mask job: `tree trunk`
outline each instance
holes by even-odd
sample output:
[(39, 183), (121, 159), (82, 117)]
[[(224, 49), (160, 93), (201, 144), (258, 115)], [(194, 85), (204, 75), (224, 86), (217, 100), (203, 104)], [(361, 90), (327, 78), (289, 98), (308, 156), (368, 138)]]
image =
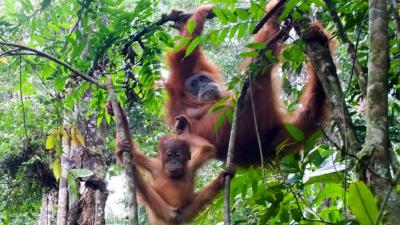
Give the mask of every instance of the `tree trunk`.
[(38, 222), (37, 224), (40, 225), (49, 225), (54, 224), (56, 216), (54, 212), (54, 210), (56, 203), (56, 198), (55, 194), (53, 190), (50, 190), (43, 195), (42, 201), (42, 205), (40, 211)]
[(68, 125), (65, 125), (66, 134), (63, 138), (62, 141), (62, 145), (63, 153), (61, 157), (61, 175), (59, 183), (58, 207), (57, 218), (57, 225), (66, 225), (67, 223), (68, 207), (68, 184), (67, 179), (68, 171), (70, 168), (70, 162), (69, 157), (71, 146), (71, 140), (70, 133), (68, 128)]
[(389, 57), (387, 0), (368, 0), (371, 7), (369, 13), (369, 49), (368, 72), (367, 101), (368, 106), (366, 118), (367, 128), (365, 144), (362, 153), (362, 164), (360, 177), (370, 186), (377, 197), (381, 207), (385, 207), (387, 214), (383, 217), (384, 224), (398, 224), (400, 213), (400, 200), (399, 196), (396, 192), (392, 192), (391, 196), (389, 197), (386, 205), (382, 205), (391, 185), (390, 162), (388, 152), (388, 79)]
[(97, 128), (94, 119), (89, 120), (91, 121), (85, 121), (86, 126), (85, 135), (87, 138), (87, 144), (85, 148), (80, 148), (78, 152), (75, 152), (73, 159), (74, 163), (77, 163), (76, 167), (89, 169), (95, 174), (84, 182), (81, 193), (71, 210), (68, 220), (68, 224), (87, 224), (100, 225), (105, 224), (105, 204), (108, 196), (107, 185), (105, 180), (106, 172), (106, 167), (103, 156), (105, 149), (104, 139), (105, 137), (105, 128), (104, 124)]
[(105, 126), (103, 123), (100, 127), (96, 127), (96, 121), (94, 117), (88, 120), (84, 119), (85, 112), (80, 113), (81, 118), (78, 124), (78, 128), (86, 138), (86, 146), (81, 145), (73, 149), (71, 156), (71, 158), (74, 168), (82, 168), (90, 170), (95, 174), (83, 182), (77, 200), (72, 204), (68, 220), (68, 224), (73, 225), (77, 224), (82, 225), (101, 225), (105, 224), (105, 205), (107, 197), (108, 197), (107, 186), (105, 179), (106, 173), (106, 167), (104, 157), (103, 157), (105, 149)]

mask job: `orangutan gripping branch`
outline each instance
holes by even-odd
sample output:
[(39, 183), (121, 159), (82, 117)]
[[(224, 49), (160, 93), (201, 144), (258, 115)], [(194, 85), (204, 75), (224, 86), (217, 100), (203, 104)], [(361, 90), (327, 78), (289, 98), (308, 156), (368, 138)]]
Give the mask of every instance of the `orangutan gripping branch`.
[[(185, 121), (181, 121), (182, 129), (179, 135), (174, 135), (164, 136), (159, 143), (159, 154), (157, 158), (151, 158), (146, 156), (137, 150), (132, 140), (122, 141), (117, 131), (117, 144), (116, 155), (120, 161), (123, 151), (131, 151), (133, 155), (133, 170), (140, 201), (145, 207), (149, 215), (151, 222), (155, 224), (180, 224), (188, 222), (194, 218), (202, 209), (210, 203), (224, 186), (224, 178), (226, 174), (233, 175), (233, 168), (228, 168), (201, 190), (197, 192), (194, 191), (194, 180), (195, 172), (209, 159), (215, 157), (215, 148), (209, 142), (202, 138), (188, 133), (189, 125)], [(139, 171), (137, 166), (150, 173), (151, 177), (150, 181), (145, 181)], [(125, 130), (129, 130), (126, 116), (121, 107), (123, 125)], [(111, 114), (112, 110), (109, 103), (107, 111)]]

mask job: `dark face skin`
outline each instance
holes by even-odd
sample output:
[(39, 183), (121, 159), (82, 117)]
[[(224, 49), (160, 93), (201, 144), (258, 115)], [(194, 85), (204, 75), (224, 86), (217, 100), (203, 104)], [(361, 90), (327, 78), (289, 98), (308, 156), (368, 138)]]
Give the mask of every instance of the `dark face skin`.
[(198, 101), (211, 101), (219, 99), (221, 97), (220, 94), (219, 87), (215, 82), (208, 78), (208, 76), (204, 74), (196, 74), (187, 79), (184, 83), (184, 87), (186, 91), (190, 93), (192, 96), (196, 97)]
[(173, 139), (169, 139), (164, 142), (163, 146), (164, 148), (162, 156), (164, 167), (166, 172), (170, 178), (177, 179), (182, 178), (185, 173), (185, 169), (187, 161), (190, 160), (190, 150), (189, 146), (185, 141), (181, 140)]

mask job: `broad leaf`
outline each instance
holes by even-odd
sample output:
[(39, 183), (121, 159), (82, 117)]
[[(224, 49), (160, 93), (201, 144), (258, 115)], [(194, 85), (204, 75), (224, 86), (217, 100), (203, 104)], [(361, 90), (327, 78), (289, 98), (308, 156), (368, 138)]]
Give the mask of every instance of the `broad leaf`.
[(61, 166), (60, 159), (57, 159), (53, 161), (51, 166), (53, 171), (53, 174), (56, 180), (58, 181), (60, 179), (61, 175)]
[(186, 25), (186, 28), (189, 34), (192, 34), (194, 30), (196, 27), (196, 22), (193, 20), (189, 20)]
[(70, 172), (67, 176), (68, 185), (69, 185), (72, 197), (71, 201), (73, 202), (77, 197), (78, 193), (77, 184), (76, 186), (75, 178)]
[(263, 43), (257, 42), (253, 42), (255, 43), (251, 43), (246, 46), (247, 47), (253, 49), (262, 49), (266, 48), (266, 45)]
[(378, 210), (374, 196), (368, 187), (361, 181), (357, 182), (351, 183), (349, 187), (348, 199), (347, 203), (350, 208), (356, 217), (356, 218), (361, 225), (374, 225), (375, 222), (378, 215)]
[(46, 149), (50, 150), (54, 148), (55, 147), (56, 137), (52, 134), (50, 135), (49, 135), (46, 141)]
[(294, 139), (297, 141), (303, 141), (304, 139), (304, 135), (303, 131), (294, 125), (292, 124), (284, 124), (285, 127), (289, 133), (293, 138)]
[(201, 38), (197, 37), (191, 41), (187, 48), (185, 53), (185, 57), (186, 57), (192, 53), (198, 45), (200, 43), (200, 39)]

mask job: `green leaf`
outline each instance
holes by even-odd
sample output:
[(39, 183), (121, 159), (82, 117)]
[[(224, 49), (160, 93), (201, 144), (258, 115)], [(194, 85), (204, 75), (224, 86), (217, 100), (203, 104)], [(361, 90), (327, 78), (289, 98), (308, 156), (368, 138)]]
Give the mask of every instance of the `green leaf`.
[(16, 1), (14, 0), (6, 0), (4, 1), (4, 5), (3, 9), (4, 9), (6, 14), (11, 15), (15, 14), (16, 13), (15, 9), (15, 5)]
[(57, 33), (60, 33), (61, 32), (59, 28), (55, 25), (50, 23), (47, 23), (47, 24), (51, 30), (52, 30)]
[(284, 58), (290, 61), (303, 61), (305, 60), (305, 56), (303, 51), (300, 45), (299, 44), (295, 44), (290, 47), (285, 49), (283, 53)]
[(97, 118), (97, 122), (96, 123), (97, 127), (101, 127), (100, 126), (103, 120), (104, 116), (102, 114), (100, 117), (100, 114)]
[(378, 215), (378, 210), (374, 196), (368, 187), (361, 181), (357, 182), (351, 183), (349, 187), (348, 199), (347, 203), (350, 208), (354, 214), (356, 218), (361, 225), (374, 225), (375, 222)]
[(239, 18), (243, 20), (247, 20), (249, 15), (248, 15), (247, 11), (246, 11), (242, 9), (238, 8), (234, 10), (236, 11), (235, 12)]
[(198, 45), (200, 43), (200, 39), (201, 38), (197, 37), (191, 41), (187, 48), (185, 52), (185, 57), (186, 57), (192, 53)]
[(214, 131), (218, 131), (221, 127), (225, 121), (225, 115), (223, 114), (221, 114), (218, 118), (216, 123), (214, 127)]
[(52, 162), (51, 167), (53, 171), (53, 174), (56, 180), (58, 181), (60, 179), (61, 175), (61, 166), (60, 159), (56, 159)]
[(304, 139), (304, 134), (301, 129), (297, 128), (295, 125), (291, 124), (287, 124), (289, 123), (283, 125), (285, 126), (285, 127), (289, 133), (293, 138), (294, 139), (297, 141), (303, 141)]
[(93, 175), (93, 172), (91, 170), (87, 169), (70, 169), (69, 172), (71, 174), (75, 177), (80, 177), (80, 178), (84, 177), (88, 177)]
[(186, 25), (187, 30), (189, 34), (192, 34), (196, 26), (196, 21), (192, 20), (189, 20)]
[(230, 29), (228, 28), (224, 28), (226, 29), (223, 29), (220, 33), (218, 37), (218, 43), (220, 43), (224, 42), (224, 41), (227, 36)]
[(72, 202), (77, 198), (78, 192), (77, 186), (75, 181), (75, 177), (70, 173), (68, 173), (67, 178), (68, 184), (70, 188), (72, 198), (71, 201)]
[(237, 34), (237, 39), (239, 40), (243, 37), (247, 30), (248, 25), (246, 24), (241, 24), (239, 28), (238, 35)]
[(106, 120), (107, 124), (110, 125), (111, 119), (111, 117), (108, 113), (104, 113)]
[(26, 10), (27, 12), (31, 12), (29, 11), (33, 10), (33, 6), (31, 2), (29, 1), (31, 0), (21, 0), (20, 2), (22, 5), (25, 11)]
[(52, 134), (50, 135), (49, 135), (46, 141), (46, 147), (44, 147), (48, 150), (54, 149), (56, 140), (56, 137)]
[(291, 214), (293, 218), (296, 222), (300, 222), (302, 218), (302, 212), (298, 209), (292, 209), (291, 211), (290, 209), (290, 214)]
[(183, 39), (179, 41), (178, 45), (175, 47), (175, 51), (179, 51), (183, 49), (182, 48), (188, 44), (192, 38), (190, 37), (187, 37), (183, 38)]
[(255, 43), (251, 43), (246, 46), (248, 48), (254, 49), (257, 50), (266, 48), (266, 45), (264, 43), (260, 43), (254, 42)]
[(217, 32), (214, 32), (210, 33), (209, 37), (209, 41), (216, 46), (218, 46), (218, 34)]
[(216, 105), (212, 107), (209, 111), (209, 112), (214, 113), (219, 112), (225, 109), (227, 107), (224, 105)]
[(239, 54), (240, 57), (256, 57), (258, 56), (258, 52), (254, 51), (250, 51), (248, 52), (244, 52)]
[(234, 13), (229, 10), (226, 9), (222, 11), (224, 12), (224, 13), (228, 20), (228, 21), (233, 23), (237, 22), (237, 17)]
[(307, 155), (309, 151), (313, 148), (318, 140), (322, 135), (322, 131), (320, 130), (319, 130), (313, 134), (309, 137), (307, 139), (304, 147), (305, 151), (305, 154), (303, 155)]
[(226, 15), (224, 13), (222, 9), (215, 7), (214, 6), (213, 11), (222, 24), (226, 24), (228, 23), (228, 19)]
[(234, 112), (232, 108), (230, 106), (225, 112), (225, 114), (229, 122), (232, 123), (233, 119), (233, 116)]
[(234, 25), (230, 30), (229, 35), (229, 39), (232, 39), (235, 35), (238, 30), (239, 26), (240, 25)]
[(55, 78), (54, 82), (54, 86), (55, 90), (60, 92), (64, 90), (64, 86), (66, 81), (66, 78), (65, 77), (61, 77), (59, 76)]

